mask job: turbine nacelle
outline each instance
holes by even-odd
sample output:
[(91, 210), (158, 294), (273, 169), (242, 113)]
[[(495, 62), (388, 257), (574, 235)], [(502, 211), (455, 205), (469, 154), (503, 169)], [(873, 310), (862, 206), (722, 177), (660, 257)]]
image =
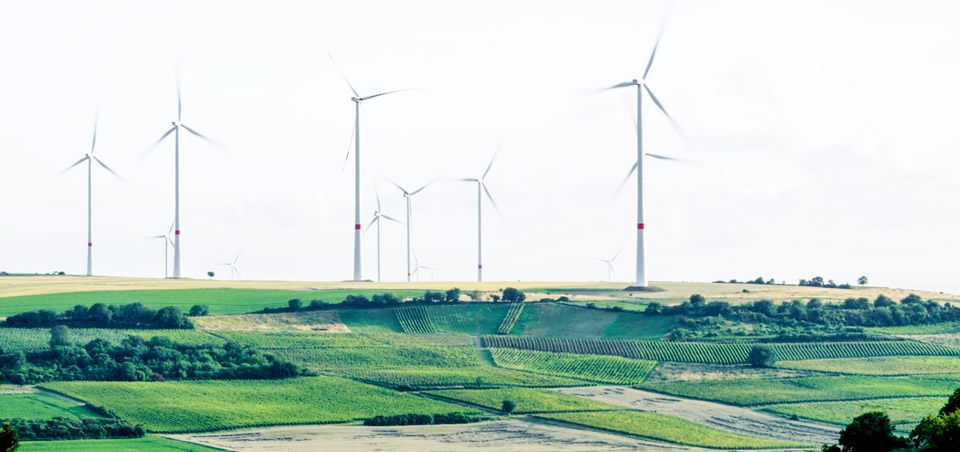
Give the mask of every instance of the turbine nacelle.
[(359, 97), (351, 97), (351, 101), (358, 103), (364, 100), (363, 98)]
[(172, 126), (177, 127), (179, 127), (183, 124), (179, 121), (173, 121), (171, 122)]
[(641, 86), (645, 84), (645, 80), (641, 79), (633, 79), (632, 82), (633, 84)]

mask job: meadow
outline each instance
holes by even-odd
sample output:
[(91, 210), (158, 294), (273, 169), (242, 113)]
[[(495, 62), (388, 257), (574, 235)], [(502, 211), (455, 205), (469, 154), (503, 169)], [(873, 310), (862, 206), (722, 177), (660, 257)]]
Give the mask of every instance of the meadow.
[(763, 410), (788, 416), (797, 416), (801, 418), (843, 425), (848, 424), (852, 418), (869, 411), (881, 411), (887, 414), (894, 424), (904, 425), (912, 428), (922, 419), (929, 415), (938, 411), (947, 401), (947, 397), (911, 397), (909, 398), (891, 398), (867, 400), (823, 402), (807, 402), (771, 405), (765, 406)]
[(466, 402), (495, 410), (500, 410), (504, 400), (510, 400), (516, 404), (513, 414), (522, 414), (579, 411), (603, 411), (619, 409), (611, 405), (592, 401), (586, 399), (541, 389), (519, 388), (499, 388), (497, 389), (460, 389), (427, 391), (426, 393), (448, 399)]
[(133, 439), (80, 440), (68, 441), (39, 441), (22, 443), (17, 452), (142, 452), (146, 451), (153, 452), (213, 452), (219, 450), (207, 447), (159, 437), (148, 436), (143, 438)]
[(658, 364), (654, 361), (632, 359), (613, 356), (583, 355), (493, 348), (489, 350), (496, 365), (506, 368), (550, 375), (560, 376), (611, 384), (633, 385), (642, 383)]
[(53, 395), (35, 392), (18, 392), (10, 393), (0, 392), (0, 419), (26, 418), (35, 419), (50, 419), (58, 417), (77, 419), (90, 418), (103, 418), (102, 414), (82, 404)]

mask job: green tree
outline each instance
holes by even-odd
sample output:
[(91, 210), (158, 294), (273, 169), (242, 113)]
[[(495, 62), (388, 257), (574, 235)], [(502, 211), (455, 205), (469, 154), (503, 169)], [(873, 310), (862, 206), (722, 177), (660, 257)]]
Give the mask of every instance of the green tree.
[(857, 279), (857, 283), (862, 286), (866, 285), (869, 282), (867, 277), (866, 276), (862, 276)]
[(457, 288), (454, 288), (445, 292), (445, 301), (449, 303), (456, 302), (460, 301), (461, 290)]
[(14, 452), (19, 446), (18, 438), (16, 430), (11, 427), (9, 423), (4, 423), (0, 432), (0, 452)]
[(502, 299), (506, 302), (521, 302), (525, 300), (526, 296), (523, 292), (517, 289), (511, 287), (507, 287), (503, 292)]
[(868, 412), (856, 417), (848, 426), (841, 430), (839, 443), (842, 447), (843, 452), (886, 452), (909, 446), (907, 439), (893, 435), (893, 427), (888, 416), (882, 412)]
[(951, 414), (960, 410), (960, 388), (958, 388), (949, 398), (945, 406), (940, 410), (939, 415), (947, 415)]
[(49, 344), (51, 348), (59, 346), (69, 346), (72, 342), (70, 336), (70, 331), (68, 327), (63, 325), (59, 325), (51, 328), (50, 333), (51, 336)]
[(212, 271), (208, 271), (207, 274), (209, 278), (210, 276), (211, 280), (215, 275), (216, 274)]
[(509, 414), (515, 410), (516, 406), (516, 405), (513, 401), (509, 400), (504, 400), (502, 403), (502, 408), (501, 406), (502, 411), (508, 414)]
[(302, 305), (302, 304), (301, 300), (297, 299), (290, 299), (288, 302), (288, 307), (290, 311), (295, 312), (299, 311), (301, 309)]
[(910, 436), (918, 452), (955, 452), (960, 444), (960, 412), (955, 411), (948, 414), (941, 414), (935, 417), (929, 416), (923, 420), (912, 432)]
[(751, 348), (748, 357), (748, 363), (754, 367), (772, 367), (776, 361), (775, 352), (771, 347), (764, 345), (756, 345)]
[(645, 309), (644, 313), (653, 315), (658, 314), (661, 312), (662, 306), (660, 303), (656, 302), (650, 302)]
[(209, 313), (209, 307), (205, 305), (195, 305), (190, 309), (189, 314), (191, 316), (207, 316)]

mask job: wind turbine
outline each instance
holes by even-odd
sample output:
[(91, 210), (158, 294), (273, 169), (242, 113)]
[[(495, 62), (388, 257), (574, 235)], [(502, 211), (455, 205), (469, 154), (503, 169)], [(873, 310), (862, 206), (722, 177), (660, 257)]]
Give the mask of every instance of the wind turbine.
[(241, 277), (239, 270), (237, 268), (237, 264), (240, 254), (240, 250), (232, 262), (217, 264), (223, 266), (227, 266), (230, 268), (231, 280), (234, 280), (234, 276)]
[(473, 182), (477, 183), (478, 197), (478, 247), (478, 282), (482, 281), (482, 204), (483, 194), (485, 193), (490, 202), (499, 214), (499, 209), (488, 189), (484, 180), (489, 173), (492, 166), (497, 157), (498, 153), (495, 153), (482, 176), (478, 178), (465, 178), (459, 180), (466, 182)]
[(168, 278), (168, 254), (169, 246), (173, 246), (173, 241), (170, 237), (173, 231), (174, 225), (175, 224), (171, 223), (171, 227), (166, 234), (148, 237), (148, 239), (164, 239), (164, 245), (165, 267), (165, 273), (164, 278)]
[(607, 264), (608, 274), (608, 282), (612, 282), (612, 276), (615, 272), (613, 262), (619, 255), (622, 250), (616, 253), (611, 259), (594, 258)]
[[(419, 277), (419, 270), (421, 269), (434, 270), (434, 268), (433, 267), (421, 266), (416, 256), (417, 255), (414, 255), (415, 263), (416, 264), (413, 273), (416, 277), (417, 282), (420, 282)], [(433, 280), (433, 275), (431, 271), (431, 283)]]
[(360, 106), (362, 102), (378, 97), (390, 94), (410, 90), (408, 89), (384, 92), (367, 96), (361, 96), (349, 81), (344, 73), (336, 62), (329, 50), (327, 53), (336, 68), (350, 89), (353, 94), (351, 101), (355, 103), (355, 122), (353, 132), (353, 137), (355, 141), (355, 208), (354, 237), (355, 241), (353, 279), (356, 281), (362, 281), (361, 246), (361, 215), (360, 210), (361, 200), (360, 183), (361, 179), (360, 150)]
[(367, 231), (375, 222), (377, 226), (377, 282), (381, 282), (381, 237), (380, 224), (382, 219), (384, 219), (402, 224), (403, 223), (393, 218), (382, 213), (382, 210), (379, 195), (375, 185), (375, 190), (377, 205), (377, 209), (374, 213), (374, 217), (367, 227)]
[(412, 197), (429, 186), (433, 184), (433, 182), (428, 183), (414, 191), (410, 192), (395, 182), (389, 181), (395, 186), (402, 191), (403, 195), (406, 200), (406, 225), (407, 247), (407, 282), (410, 282), (412, 274), (411, 267), (411, 236), (412, 214)]
[(98, 113), (97, 113), (94, 126), (93, 137), (90, 152), (85, 154), (84, 157), (62, 171), (61, 174), (85, 162), (87, 163), (88, 181), (88, 222), (87, 263), (86, 276), (93, 276), (92, 243), (92, 162), (96, 162), (112, 174), (122, 180), (122, 177), (106, 165), (97, 157), (94, 154), (96, 142), (98, 121)]
[(635, 170), (637, 174), (638, 197), (637, 218), (637, 232), (636, 275), (635, 282), (637, 286), (645, 287), (648, 285), (645, 262), (645, 244), (644, 237), (645, 225), (643, 213), (643, 157), (647, 156), (659, 159), (675, 160), (669, 157), (647, 153), (643, 152), (642, 127), (642, 102), (644, 90), (648, 94), (651, 100), (666, 117), (677, 132), (682, 136), (684, 135), (678, 125), (668, 113), (649, 87), (646, 79), (652, 65), (663, 31), (661, 27), (647, 65), (641, 78), (611, 86), (607, 90), (637, 86), (637, 120), (636, 124), (637, 138), (637, 161), (627, 175), (627, 180)]
[(181, 240), (180, 217), (180, 189), (179, 191), (180, 174), (179, 133), (181, 128), (194, 135), (215, 146), (218, 145), (214, 141), (192, 129), (181, 122), (182, 111), (181, 90), (178, 76), (177, 85), (177, 95), (178, 109), (177, 120), (172, 122), (172, 127), (168, 130), (157, 140), (153, 144), (150, 149), (154, 148), (170, 135), (174, 133), (175, 141), (175, 211), (174, 222), (175, 226), (174, 249), (173, 278), (181, 278)]

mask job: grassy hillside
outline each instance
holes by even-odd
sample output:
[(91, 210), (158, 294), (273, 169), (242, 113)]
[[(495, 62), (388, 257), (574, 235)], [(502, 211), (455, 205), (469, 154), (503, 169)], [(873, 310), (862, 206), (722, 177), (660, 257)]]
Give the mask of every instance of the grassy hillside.
[(148, 436), (140, 439), (79, 440), (73, 441), (39, 441), (22, 443), (17, 452), (89, 452), (93, 451), (100, 452), (214, 452), (219, 450), (198, 445), (157, 437)]

